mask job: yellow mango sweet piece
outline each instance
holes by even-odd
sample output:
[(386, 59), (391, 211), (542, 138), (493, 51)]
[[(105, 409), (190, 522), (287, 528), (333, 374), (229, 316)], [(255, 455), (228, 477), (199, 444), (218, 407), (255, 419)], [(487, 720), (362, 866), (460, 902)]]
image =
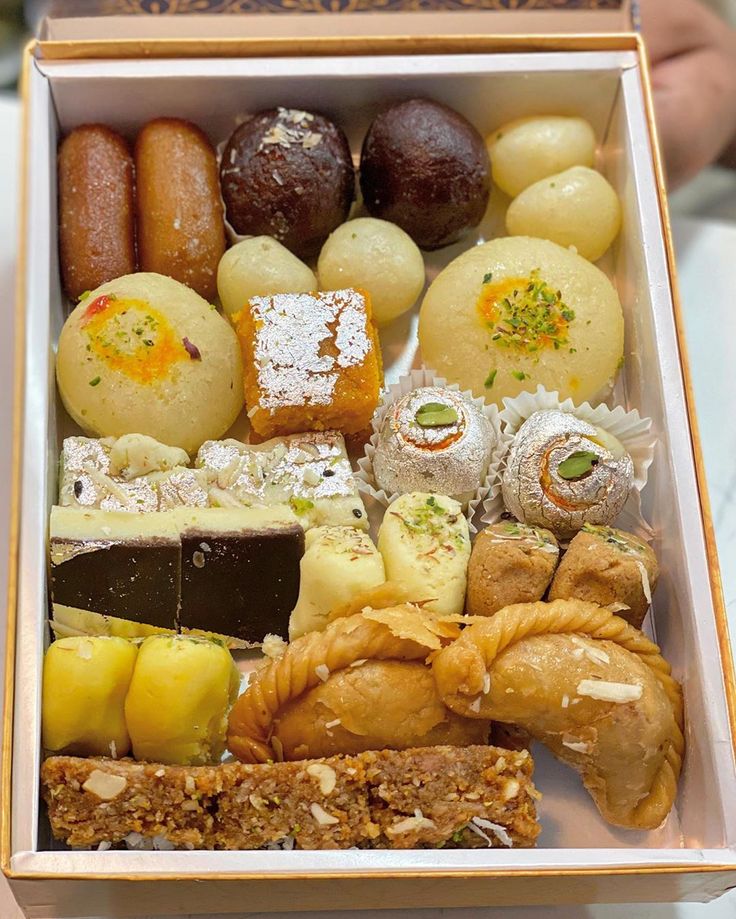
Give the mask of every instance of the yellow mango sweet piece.
[(224, 750), (228, 711), (238, 694), (239, 673), (229, 652), (220, 643), (181, 635), (157, 635), (147, 638), (141, 645), (134, 673), (125, 702), (126, 719), (135, 758), (167, 764), (198, 765), (218, 762)]
[(123, 638), (76, 636), (56, 640), (45, 654), (43, 673), (42, 716), (43, 747), (49, 752), (83, 756), (111, 756), (115, 758), (125, 756), (131, 747), (125, 720), (124, 704), (138, 653), (136, 646)]

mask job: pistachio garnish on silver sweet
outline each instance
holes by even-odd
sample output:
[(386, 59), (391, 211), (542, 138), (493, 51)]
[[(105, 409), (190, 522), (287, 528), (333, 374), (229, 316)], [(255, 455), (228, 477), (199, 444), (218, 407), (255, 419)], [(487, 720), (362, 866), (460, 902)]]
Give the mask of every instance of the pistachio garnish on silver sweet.
[(439, 387), (421, 387), (412, 391), (388, 407), (377, 439), (373, 461), (373, 471), (378, 486), (390, 494), (420, 491), (449, 495), (465, 505), (470, 501), (485, 478), (497, 438), (493, 427), (480, 408), (457, 392)]
[(608, 524), (616, 518), (623, 508), (633, 485), (634, 473), (633, 461), (621, 443), (607, 431), (560, 410), (544, 410), (532, 414), (519, 428), (509, 452), (502, 483), (502, 493), (505, 506), (519, 520), (527, 524), (548, 528), (559, 538), (570, 538), (585, 524)]

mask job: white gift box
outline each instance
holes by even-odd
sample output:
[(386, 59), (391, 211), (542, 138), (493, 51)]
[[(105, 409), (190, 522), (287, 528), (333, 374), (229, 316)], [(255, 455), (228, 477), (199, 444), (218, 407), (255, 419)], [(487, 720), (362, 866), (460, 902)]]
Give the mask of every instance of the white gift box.
[[(149, 38), (136, 56), (132, 38), (116, 49), (115, 41), (80, 43), (64, 41), (30, 46), (26, 56), (23, 219), (18, 309), (19, 355), (16, 397), (15, 487), (2, 793), (2, 866), (28, 915), (39, 917), (199, 913), (367, 907), (468, 906), (575, 902), (710, 899), (736, 884), (735, 692), (727, 630), (675, 286), (664, 189), (656, 156), (643, 50), (635, 35), (423, 37), (420, 53), (394, 54), (396, 38), (352, 43), (347, 56), (323, 56), (324, 45), (275, 39), (278, 56), (256, 57), (246, 38), (239, 57), (234, 43)], [(676, 808), (664, 826), (653, 832), (624, 831), (605, 825), (575, 774), (536, 748), (536, 783), (544, 795), (539, 811), (543, 830), (536, 849), (381, 851), (71, 851), (53, 842), (39, 796), (41, 667), (47, 639), (46, 524), (56, 488), (56, 462), (61, 439), (75, 430), (54, 394), (53, 355), (64, 312), (57, 257), (56, 148), (60, 136), (81, 123), (100, 121), (131, 137), (146, 120), (163, 115), (191, 119), (206, 131), (215, 145), (227, 137), (238, 115), (278, 104), (327, 112), (343, 126), (356, 152), (373, 114), (388, 102), (416, 95), (437, 99), (463, 112), (484, 134), (510, 118), (539, 113), (579, 114), (591, 121), (600, 142), (598, 165), (622, 198), (624, 229), (602, 264), (618, 286), (626, 319), (626, 360), (613, 400), (652, 418), (658, 444), (642, 501), (662, 570), (652, 618), (656, 638), (685, 688), (688, 748)], [(418, 365), (415, 311), (381, 331), (388, 384)], [(430, 278), (475, 239), (427, 256)], [(476, 240), (492, 230), (482, 223)]]

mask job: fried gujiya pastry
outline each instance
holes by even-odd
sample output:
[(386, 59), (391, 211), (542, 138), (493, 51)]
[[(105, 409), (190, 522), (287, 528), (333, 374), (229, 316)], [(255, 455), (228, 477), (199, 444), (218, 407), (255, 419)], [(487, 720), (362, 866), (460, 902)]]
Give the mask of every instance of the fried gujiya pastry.
[(640, 628), (652, 599), (659, 573), (658, 562), (652, 549), (632, 534), (614, 528), (585, 524), (582, 531), (572, 540), (556, 572), (550, 588), (549, 599), (579, 599), (607, 606), (618, 604), (617, 614), (636, 628)]
[(450, 712), (439, 697), (431, 671), (422, 661), (360, 660), (333, 674), (326, 680), (283, 707), (275, 718), (272, 742), (280, 742), (285, 760), (329, 756), (339, 753), (357, 753), (373, 749), (407, 749), (419, 746), (442, 744), (461, 746), (487, 743), (489, 733), (489, 722), (467, 719)]
[(370, 609), (332, 622), (323, 632), (310, 632), (290, 644), (283, 655), (257, 672), (232, 709), (229, 720), (227, 748), (243, 762), (263, 762), (385, 748), (399, 749), (439, 742), (462, 746), (486, 741), (489, 725), (454, 715), (441, 703), (424, 662), (428, 655), (459, 634), (457, 623), (436, 617), (410, 604), (381, 609)]
[(433, 671), (441, 698), (447, 706), (460, 715), (516, 724), (548, 747), (555, 756), (577, 769), (602, 816), (611, 824), (634, 829), (655, 829), (665, 820), (675, 800), (684, 749), (682, 697), (680, 685), (671, 677), (670, 668), (650, 639), (605, 608), (578, 600), (557, 600), (551, 603), (520, 604), (507, 607), (487, 620), (470, 625), (455, 642), (440, 652), (433, 661)]
[(521, 425), (510, 448), (502, 482), (503, 503), (515, 517), (524, 523), (549, 529), (559, 538), (571, 538), (586, 522), (594, 524), (610, 524), (623, 509), (633, 484), (634, 472), (633, 461), (621, 443), (607, 431), (578, 418), (574, 414), (558, 410), (545, 410), (534, 413)]
[(556, 538), (549, 530), (526, 526), (515, 521), (502, 521), (483, 529), (474, 542), (468, 569), (468, 588), (466, 596), (466, 610), (470, 615), (489, 616), (511, 603), (534, 602), (542, 598), (554, 574), (559, 557), (559, 549)]

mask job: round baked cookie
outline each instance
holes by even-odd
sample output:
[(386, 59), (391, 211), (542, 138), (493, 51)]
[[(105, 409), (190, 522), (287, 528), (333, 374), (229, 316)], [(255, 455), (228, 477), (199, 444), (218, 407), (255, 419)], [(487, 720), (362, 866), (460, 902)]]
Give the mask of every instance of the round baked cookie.
[(503, 125), (491, 133), (485, 140), (491, 161), (493, 180), (505, 193), (513, 197), (537, 181), (577, 165), (592, 167), (594, 163), (596, 136), (590, 124), (580, 117), (555, 116), (547, 115), (521, 118)]
[(282, 293), (307, 293), (318, 289), (317, 279), (311, 269), (274, 238), (266, 236), (257, 236), (239, 242), (226, 251), (219, 263), (217, 273), (217, 289), (224, 312), (231, 315), (243, 309), (252, 296), (271, 296)]
[(448, 265), (431, 284), (420, 309), (419, 333), (422, 361), (444, 378), (496, 404), (525, 390), (534, 390), (539, 384), (577, 402), (600, 399), (609, 391), (622, 360), (624, 328), (621, 305), (616, 290), (602, 271), (580, 256), (550, 241), (526, 237), (505, 237), (471, 248)]
[(229, 323), (208, 303), (188, 287), (165, 276), (152, 273), (139, 273), (120, 277), (97, 288), (79, 303), (64, 324), (59, 340), (56, 371), (60, 395), (69, 414), (86, 432), (98, 436), (119, 436), (130, 433), (146, 434), (167, 445), (180, 447), (192, 454), (205, 440), (219, 438), (235, 420), (244, 402), (241, 356), (237, 338)]
[(526, 526), (516, 521), (503, 520), (484, 528), (475, 539), (468, 569), (468, 588), (466, 596), (466, 612), (471, 615), (490, 616), (509, 605), (540, 600), (550, 584), (559, 559), (559, 546), (553, 533), (546, 529)]
[(322, 115), (293, 109), (277, 108), (258, 113), (238, 127), (230, 137), (223, 151), (220, 170), (221, 188), (229, 223), (238, 234), (272, 236), (300, 258), (315, 256), (331, 231), (346, 220), (355, 191), (354, 168), (347, 138), (339, 127)]
[(376, 117), (365, 138), (361, 154), (360, 181), (365, 205), (370, 214), (397, 224), (423, 249), (436, 249), (457, 241), (471, 228), (478, 225), (485, 213), (490, 191), (490, 164), (483, 140), (475, 128), (459, 113), (439, 103), (424, 99), (412, 99), (393, 106)]
[(318, 263), (318, 272), (321, 290), (335, 290), (351, 287), (365, 290), (370, 293), (374, 320), (380, 325), (388, 323), (411, 308), (421, 293), (425, 280), (424, 260), (417, 246), (401, 228), (385, 220), (367, 217), (348, 221), (334, 231), (323, 246)]

